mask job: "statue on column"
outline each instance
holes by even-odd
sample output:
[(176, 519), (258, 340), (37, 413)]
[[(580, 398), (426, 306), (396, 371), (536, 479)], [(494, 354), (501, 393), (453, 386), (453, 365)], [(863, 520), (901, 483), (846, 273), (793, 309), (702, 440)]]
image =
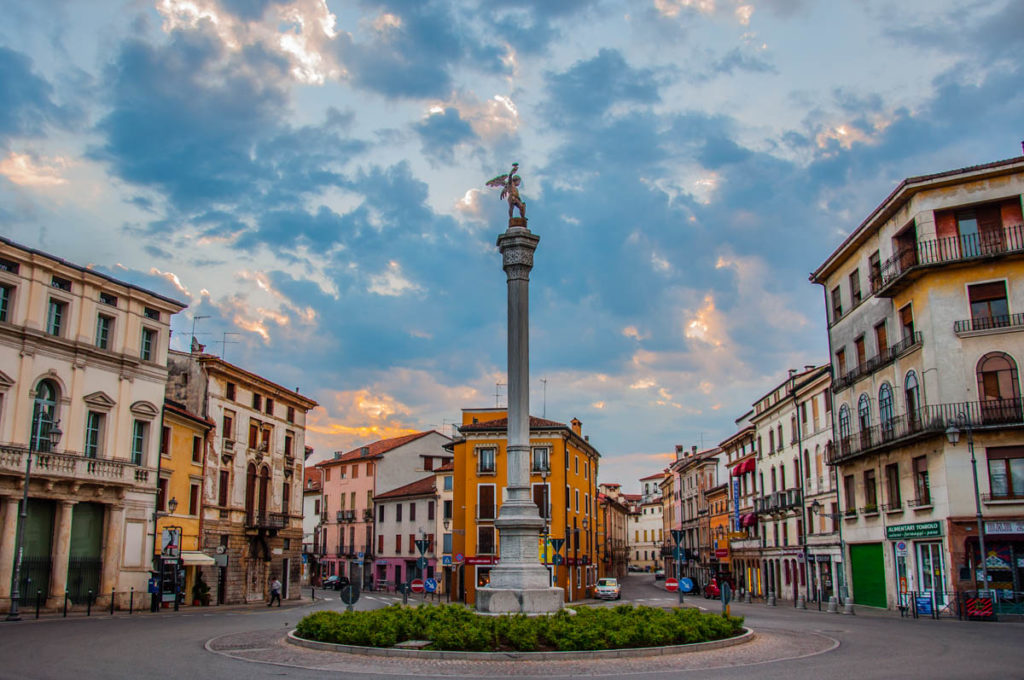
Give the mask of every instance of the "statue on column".
[(521, 177), (517, 174), (519, 163), (513, 163), (510, 173), (498, 176), (488, 181), (485, 186), (492, 187), (498, 187), (502, 188), (500, 199), (508, 201), (509, 209), (509, 219), (512, 220), (515, 208), (519, 209), (520, 218), (525, 221), (525, 202), (521, 198), (518, 188), (521, 183)]

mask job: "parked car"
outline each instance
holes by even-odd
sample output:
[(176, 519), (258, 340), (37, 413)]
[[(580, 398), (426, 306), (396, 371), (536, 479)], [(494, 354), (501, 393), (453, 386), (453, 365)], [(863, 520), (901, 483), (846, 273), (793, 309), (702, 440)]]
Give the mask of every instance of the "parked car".
[(621, 598), (621, 587), (616, 578), (602, 578), (597, 581), (595, 592), (595, 597), (599, 599), (617, 600)]
[(664, 580), (665, 578), (665, 573), (664, 569), (657, 569), (654, 573), (654, 577), (656, 581), (659, 580)]
[(351, 583), (348, 578), (344, 576), (333, 575), (328, 577), (322, 582), (322, 587), (326, 589), (340, 590)]
[(634, 565), (630, 564), (632, 565), (628, 565), (627, 570), (628, 572), (639, 573), (644, 571), (641, 567)]

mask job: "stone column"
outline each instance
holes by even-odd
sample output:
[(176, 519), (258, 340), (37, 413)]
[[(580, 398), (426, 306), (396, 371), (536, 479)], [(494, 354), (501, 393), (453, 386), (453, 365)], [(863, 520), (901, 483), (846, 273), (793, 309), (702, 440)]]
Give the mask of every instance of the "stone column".
[(50, 597), (57, 598), (62, 601), (67, 585), (67, 579), (70, 551), (71, 528), (73, 508), (77, 501), (61, 500), (58, 504), (58, 511), (55, 518), (54, 541), (51, 552), (52, 566), (50, 582)]
[(527, 230), (525, 218), (512, 218), (505, 234), (499, 236), (497, 244), (503, 257), (503, 268), (507, 275), (508, 353), (508, 423), (506, 456), (507, 494), (494, 524), (499, 532), (499, 564), (490, 571), (490, 585), (477, 591), (476, 602), (478, 611), (492, 613), (520, 612), (533, 613), (552, 612), (562, 608), (563, 589), (550, 587), (547, 569), (539, 562), (538, 539), (544, 523), (532, 498), (529, 481), (530, 430), (529, 421), (529, 277), (539, 237)]
[(123, 506), (108, 505), (107, 509), (102, 552), (102, 569), (99, 595), (108, 596), (112, 588), (117, 588), (122, 551), (124, 519), (125, 510)]
[(20, 500), (17, 496), (7, 496), (2, 499), (3, 511), (3, 522), (0, 531), (0, 600), (10, 597), (13, 574), (13, 567), (15, 555), (15, 542)]

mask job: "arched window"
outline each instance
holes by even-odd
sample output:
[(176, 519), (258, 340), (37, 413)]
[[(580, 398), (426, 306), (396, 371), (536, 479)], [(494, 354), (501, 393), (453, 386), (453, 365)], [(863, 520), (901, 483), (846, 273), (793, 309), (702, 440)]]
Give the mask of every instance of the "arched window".
[(771, 484), (772, 492), (776, 492), (778, 490), (777, 485), (777, 480), (776, 471), (774, 467), (772, 467), (770, 472)]
[(811, 477), (811, 470), (810, 463), (809, 450), (805, 449), (803, 456), (803, 462), (804, 474), (805, 480), (809, 481)]
[(780, 480), (779, 478), (780, 486), (781, 491), (787, 488), (786, 480), (786, 476), (784, 463), (780, 463), (779, 471), (780, 475)]
[(994, 352), (985, 355), (979, 361), (977, 367), (978, 392), (981, 405), (983, 422), (987, 424), (1018, 421), (1020, 417), (1020, 395), (1017, 365), (1011, 356), (1002, 352)]
[(247, 467), (245, 503), (246, 512), (249, 517), (253, 517), (255, 513), (255, 497), (257, 473), (255, 464), (250, 462)]
[(869, 398), (866, 394), (862, 394), (858, 401), (858, 419), (861, 432), (865, 432), (870, 429), (871, 424), (870, 411), (870, 402)]
[(839, 416), (838, 420), (839, 424), (839, 435), (840, 439), (847, 439), (850, 435), (850, 410), (847, 404), (843, 404), (839, 411)]
[(259, 513), (261, 517), (265, 517), (269, 511), (269, 468), (265, 465), (260, 468), (259, 475)]
[(57, 418), (57, 406), (59, 398), (58, 386), (52, 380), (42, 380), (37, 387), (34, 404), (31, 436), (31, 448), (37, 451), (49, 452), (51, 448), (49, 433)]
[(783, 428), (780, 422), (777, 429), (777, 442), (778, 450), (781, 450), (783, 446)]
[(904, 388), (906, 405), (905, 403), (908, 422), (912, 426), (920, 422), (920, 407), (921, 407), (919, 383), (915, 372), (912, 370), (906, 374)]
[(879, 391), (879, 418), (881, 427), (884, 433), (892, 430), (894, 417), (893, 408), (893, 393), (890, 384), (886, 382), (881, 387)]

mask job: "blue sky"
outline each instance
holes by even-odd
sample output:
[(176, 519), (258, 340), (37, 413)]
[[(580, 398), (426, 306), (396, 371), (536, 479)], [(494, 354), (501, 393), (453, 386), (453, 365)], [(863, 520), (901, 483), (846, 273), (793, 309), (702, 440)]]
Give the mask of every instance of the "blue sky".
[(541, 236), (531, 283), (532, 412), (563, 421), (578, 417), (604, 457), (601, 479), (636, 488), (636, 479), (661, 469), (676, 444), (713, 445), (733, 432), (733, 421), (792, 368), (826, 360), (822, 294), (806, 277), (902, 178), (1019, 155), (1024, 105), (1024, 4), (1012, 0), (815, 2), (811, 0), (463, 1), (171, 0), (0, 2), (0, 218), (5, 236), (177, 297), (191, 306), (173, 322), (175, 347), (185, 348), (192, 322), (212, 351), (318, 400), (308, 439), (320, 454), (415, 429), (447, 426), (463, 407), (491, 406), (505, 367), (505, 279), (494, 244), (506, 207), (483, 182), (519, 161), (531, 229)]

